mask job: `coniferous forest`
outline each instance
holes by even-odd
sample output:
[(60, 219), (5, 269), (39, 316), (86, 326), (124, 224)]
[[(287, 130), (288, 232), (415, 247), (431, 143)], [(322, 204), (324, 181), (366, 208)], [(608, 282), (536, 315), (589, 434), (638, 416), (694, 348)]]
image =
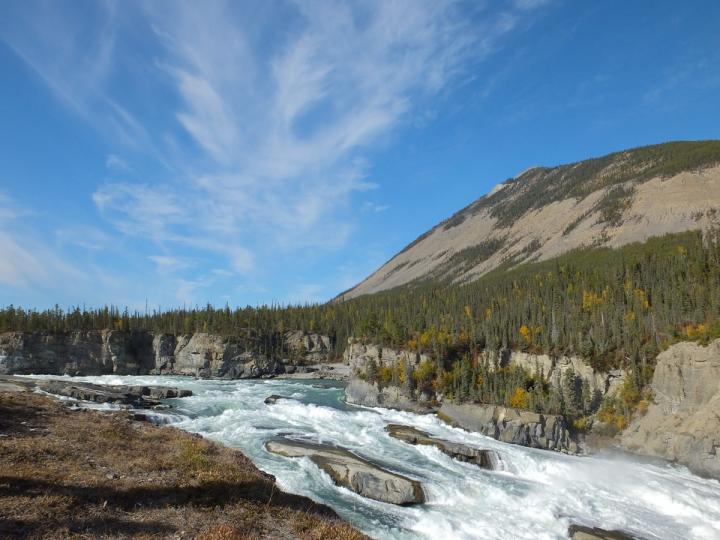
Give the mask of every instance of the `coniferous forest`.
[(369, 375), (382, 384), (392, 382), (443, 393), (459, 399), (474, 399), (539, 410), (571, 413), (578, 418), (598, 406), (580, 386), (555, 397), (547, 388), (521, 371), (497, 371), (477, 360), (479, 351), (519, 350), (554, 355), (580, 355), (597, 371), (625, 368), (632, 374), (629, 401), (637, 405), (642, 389), (650, 380), (656, 355), (672, 343), (683, 340), (707, 341), (720, 335), (720, 234), (694, 231), (654, 238), (617, 249), (601, 248), (577, 250), (553, 259), (510, 268), (511, 262), (476, 281), (463, 285), (423, 282), (343, 302), (298, 306), (264, 306), (233, 309), (209, 306), (142, 313), (110, 306), (94, 309), (52, 309), (41, 311), (8, 306), (0, 310), (0, 331), (144, 330), (169, 333), (209, 332), (246, 338), (249, 346), (266, 355), (283, 354), (283, 332), (296, 329), (330, 335), (336, 356), (341, 356), (349, 336), (386, 346), (426, 352), (434, 361), (405, 374), (410, 368), (385, 369)]

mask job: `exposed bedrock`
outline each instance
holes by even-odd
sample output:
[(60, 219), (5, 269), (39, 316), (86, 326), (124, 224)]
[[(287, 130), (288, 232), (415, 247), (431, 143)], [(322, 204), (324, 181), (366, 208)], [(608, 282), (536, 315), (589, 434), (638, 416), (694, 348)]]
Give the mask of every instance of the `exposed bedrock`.
[(379, 501), (399, 505), (421, 504), (426, 500), (421, 484), (417, 481), (384, 469), (344, 449), (330, 446), (281, 438), (266, 442), (266, 448), (269, 452), (291, 458), (307, 457), (322, 470), (326, 472), (337, 485), (347, 488), (365, 497)]
[[(506, 350), (498, 351), (487, 351), (482, 353), (481, 360), (486, 361), (490, 367), (502, 368), (512, 366), (524, 369), (532, 375), (538, 375), (555, 388), (561, 388), (570, 374), (587, 382), (590, 390), (602, 396), (614, 394), (623, 384), (625, 373), (619, 369), (604, 373), (596, 371), (579, 356), (564, 356), (552, 357), (548, 355)], [(369, 364), (373, 362), (377, 365), (395, 366), (400, 361), (415, 367), (425, 360), (431, 360), (430, 355), (402, 349), (394, 349), (360, 341), (350, 337), (343, 356), (344, 362), (357, 374), (366, 373)]]
[(435, 447), (452, 458), (460, 461), (474, 464), (482, 468), (490, 470), (496, 470), (501, 468), (501, 460), (498, 454), (494, 450), (476, 448), (460, 443), (453, 442), (431, 436), (425, 432), (409, 426), (395, 424), (391, 424), (385, 427), (390, 436), (414, 445), (426, 445)]
[(192, 396), (192, 391), (171, 387), (138, 385), (134, 386), (118, 385), (100, 385), (63, 380), (39, 380), (0, 375), (0, 383), (13, 384), (31, 390), (37, 389), (54, 395), (98, 403), (107, 403), (127, 405), (145, 408), (161, 405), (159, 400), (171, 398), (182, 398)]
[(720, 338), (704, 347), (695, 343), (685, 342), (674, 345), (659, 355), (652, 382), (653, 401), (645, 415), (635, 420), (622, 434), (621, 445), (632, 452), (660, 457), (684, 464), (695, 473), (720, 479)]
[(205, 333), (176, 335), (138, 331), (122, 331), (106, 330), (81, 332), (9, 332), (0, 334), (0, 374), (140, 375), (147, 374), (174, 374), (235, 379), (273, 376), (305, 364), (327, 359), (331, 353), (329, 337), (317, 334), (300, 332), (287, 332), (281, 336), (283, 344), (277, 357), (258, 353), (257, 339), (250, 330), (244, 336), (228, 337)]
[(376, 383), (372, 384), (357, 378), (353, 378), (347, 384), (345, 388), (345, 398), (347, 403), (371, 407), (382, 407), (386, 408), (410, 411), (420, 414), (433, 412), (437, 409), (425, 403), (412, 399), (397, 386), (388, 386), (380, 389)]
[(564, 417), (557, 415), (545, 415), (523, 410), (494, 405), (478, 404), (456, 404), (444, 401), (438, 413), (438, 417), (454, 426), (480, 433), (503, 442), (536, 448), (558, 451), (571, 454), (582, 453), (582, 449), (571, 437)]

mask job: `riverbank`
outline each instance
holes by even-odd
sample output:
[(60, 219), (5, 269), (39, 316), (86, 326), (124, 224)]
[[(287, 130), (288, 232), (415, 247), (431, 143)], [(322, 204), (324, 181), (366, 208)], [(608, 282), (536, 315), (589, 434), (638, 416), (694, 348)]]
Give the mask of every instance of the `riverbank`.
[(103, 413), (84, 409), (75, 410), (51, 398), (24, 391), (22, 387), (9, 383), (0, 388), (0, 479), (0, 537), (72, 538), (117, 537), (234, 539), (267, 538), (320, 539), (324, 538), (361, 539), (366, 537), (341, 520), (333, 510), (306, 497), (285, 493), (277, 487), (274, 477), (261, 471), (242, 453), (180, 430), (138, 421), (128, 412)]

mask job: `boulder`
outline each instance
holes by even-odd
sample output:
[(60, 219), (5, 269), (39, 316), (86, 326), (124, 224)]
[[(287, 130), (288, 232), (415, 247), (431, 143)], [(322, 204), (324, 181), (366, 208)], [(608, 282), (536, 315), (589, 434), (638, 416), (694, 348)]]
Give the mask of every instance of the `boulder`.
[(492, 450), (475, 448), (467, 445), (433, 437), (425, 432), (409, 426), (395, 424), (391, 424), (385, 427), (390, 436), (414, 445), (425, 445), (434, 446), (447, 455), (459, 461), (471, 463), (488, 470), (496, 470), (500, 468), (501, 461), (497, 453)]
[(635, 419), (621, 436), (621, 446), (632, 452), (659, 457), (682, 463), (698, 475), (720, 478), (720, 338), (705, 347), (695, 343), (683, 342), (672, 346), (658, 356), (651, 387), (654, 401), (649, 407), (645, 415)]
[(564, 417), (557, 415), (545, 415), (523, 410), (495, 405), (479, 404), (457, 404), (445, 401), (439, 411), (437, 416), (452, 425), (471, 431), (475, 431), (507, 443), (574, 454), (583, 452), (578, 444), (570, 438), (569, 430)]
[(399, 505), (421, 504), (426, 500), (421, 484), (417, 481), (384, 469), (344, 449), (330, 446), (280, 438), (266, 442), (266, 448), (269, 452), (288, 457), (307, 457), (321, 469), (327, 473), (337, 485), (347, 488), (365, 497), (379, 501)]
[(284, 399), (289, 400), (294, 399), (289, 397), (280, 395), (273, 394), (273, 395), (268, 396), (264, 401), (265, 404), (276, 404), (278, 400)]

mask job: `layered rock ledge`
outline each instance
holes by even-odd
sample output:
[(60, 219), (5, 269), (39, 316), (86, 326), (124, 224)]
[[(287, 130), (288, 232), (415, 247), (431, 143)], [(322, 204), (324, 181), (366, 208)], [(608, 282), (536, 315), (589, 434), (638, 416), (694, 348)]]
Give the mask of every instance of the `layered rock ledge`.
[(453, 442), (438, 438), (432, 437), (428, 433), (409, 426), (395, 424), (391, 424), (385, 427), (390, 436), (413, 445), (426, 445), (435, 447), (452, 458), (460, 461), (474, 464), (482, 468), (490, 470), (496, 470), (501, 468), (501, 460), (499, 456), (495, 451), (487, 449), (479, 449), (460, 443)]
[(192, 396), (192, 391), (172, 387), (158, 386), (152, 386), (100, 385), (73, 381), (59, 380), (39, 380), (4, 376), (0, 376), (0, 382), (3, 386), (12, 385), (31, 390), (37, 389), (52, 395), (61, 396), (89, 402), (118, 404), (141, 408), (147, 408), (159, 406), (162, 399), (181, 398)]
[(384, 469), (342, 448), (281, 438), (266, 443), (266, 448), (269, 452), (288, 457), (307, 457), (330, 476), (336, 484), (349, 489), (365, 497), (379, 501), (399, 505), (411, 505), (425, 503), (425, 495), (421, 484), (417, 481)]
[(573, 454), (582, 453), (582, 449), (571, 437), (564, 417), (557, 415), (545, 415), (523, 410), (494, 405), (480, 404), (459, 404), (444, 402), (438, 413), (439, 418), (454, 426), (483, 434), (503, 442), (535, 448), (558, 451)]

